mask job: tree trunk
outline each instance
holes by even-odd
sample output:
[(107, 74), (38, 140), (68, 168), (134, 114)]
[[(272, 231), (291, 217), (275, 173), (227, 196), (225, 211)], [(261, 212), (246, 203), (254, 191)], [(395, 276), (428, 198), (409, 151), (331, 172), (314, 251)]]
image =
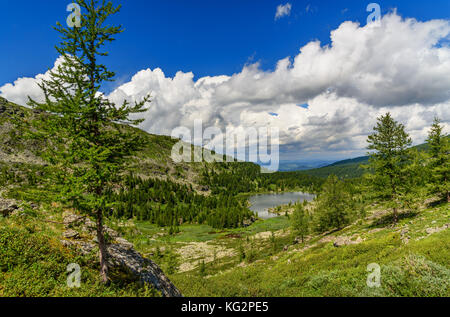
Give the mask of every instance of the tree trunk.
[(97, 237), (99, 248), (100, 273), (102, 280), (103, 283), (108, 283), (108, 265), (107, 260), (108, 254), (107, 252), (105, 239), (103, 229), (103, 218), (102, 211), (98, 209), (97, 214)]
[(395, 206), (393, 209), (394, 221), (394, 223), (397, 224), (398, 220), (397, 208)]

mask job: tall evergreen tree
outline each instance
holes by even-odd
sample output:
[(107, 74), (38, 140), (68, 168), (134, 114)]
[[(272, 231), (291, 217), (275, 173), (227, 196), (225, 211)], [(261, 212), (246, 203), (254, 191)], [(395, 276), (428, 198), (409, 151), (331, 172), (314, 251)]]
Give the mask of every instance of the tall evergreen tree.
[(132, 105), (125, 101), (121, 105), (117, 105), (108, 100), (100, 91), (103, 82), (113, 81), (115, 74), (98, 60), (108, 55), (103, 49), (104, 45), (115, 40), (114, 36), (122, 32), (122, 27), (107, 25), (106, 20), (120, 10), (120, 6), (116, 7), (110, 2), (94, 0), (76, 0), (82, 11), (80, 27), (65, 27), (59, 23), (55, 28), (61, 35), (62, 41), (55, 49), (62, 56), (55, 70), (50, 71), (49, 79), (42, 80), (40, 86), (45, 96), (45, 102), (39, 102), (29, 99), (29, 105), (41, 113), (34, 122), (36, 136), (46, 140), (47, 146), (43, 154), (55, 169), (55, 182), (59, 182), (63, 188), (57, 197), (61, 202), (96, 218), (98, 243), (100, 252), (100, 271), (103, 282), (108, 282), (108, 257), (103, 226), (103, 216), (113, 207), (105, 198), (105, 193), (110, 192), (122, 178), (125, 161), (144, 145), (145, 141), (140, 132), (131, 126), (139, 124), (141, 120), (130, 119), (131, 115), (144, 111), (148, 97)]
[(315, 216), (319, 231), (322, 232), (331, 229), (342, 229), (344, 225), (348, 224), (350, 220), (349, 213), (349, 204), (351, 200), (351, 197), (345, 189), (345, 184), (334, 175), (330, 175), (324, 184), (317, 200), (317, 205), (315, 209)]
[(370, 157), (368, 166), (374, 173), (368, 176), (373, 191), (380, 196), (388, 199), (393, 209), (394, 222), (398, 222), (398, 208), (404, 195), (408, 192), (408, 174), (407, 167), (410, 162), (410, 155), (409, 148), (412, 143), (411, 139), (405, 130), (404, 125), (395, 121), (389, 113), (378, 118), (377, 124), (374, 128), (374, 133), (368, 137), (369, 149), (375, 152), (369, 153)]
[(449, 158), (450, 154), (449, 137), (443, 135), (443, 129), (438, 118), (435, 118), (434, 122), (429, 132), (427, 141), (429, 146), (430, 162), (429, 166), (430, 170), (431, 182), (430, 186), (432, 194), (438, 194), (445, 198), (450, 202), (450, 184), (449, 180), (450, 174), (450, 167)]
[(302, 204), (296, 204), (295, 207), (293, 214), (291, 218), (291, 224), (294, 234), (301, 236), (302, 242), (304, 242), (304, 238), (309, 232), (309, 228), (310, 222), (309, 215)]

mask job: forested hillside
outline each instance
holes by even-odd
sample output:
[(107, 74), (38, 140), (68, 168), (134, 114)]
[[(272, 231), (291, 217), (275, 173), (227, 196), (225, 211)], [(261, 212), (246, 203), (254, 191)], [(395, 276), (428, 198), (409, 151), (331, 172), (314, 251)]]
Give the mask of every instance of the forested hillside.
[[(174, 163), (170, 157), (173, 145), (178, 141), (166, 136), (151, 135), (135, 128), (136, 133), (140, 134), (146, 138), (146, 146), (137, 156), (129, 158), (128, 171), (124, 175), (124, 181), (117, 184), (116, 190), (107, 195), (114, 206), (109, 215), (114, 218), (148, 220), (156, 224), (169, 227), (176, 231), (176, 227), (183, 223), (207, 223), (219, 228), (231, 228), (241, 226), (247, 221), (256, 217), (248, 210), (246, 200), (236, 196), (240, 194), (274, 191), (301, 190), (308, 192), (317, 192), (323, 182), (321, 178), (293, 173), (279, 173), (263, 174), (257, 164), (241, 162), (221, 163)], [(0, 183), (7, 188), (9, 197), (17, 199), (38, 202), (51, 202), (61, 189), (50, 177), (55, 171), (41, 156), (45, 142), (26, 138), (27, 122), (33, 119), (34, 114), (32, 110), (8, 102), (2, 98), (0, 112), (0, 119), (3, 124), (0, 133), (2, 144), (0, 155)]]
[[(319, 168), (301, 171), (309, 175), (315, 176), (317, 177), (326, 178), (331, 175), (335, 175), (341, 178), (355, 178), (360, 177), (367, 171), (361, 166), (367, 165), (369, 160), (369, 156), (364, 156), (356, 158), (343, 160), (326, 166)], [(427, 151), (429, 148), (427, 142), (413, 147), (413, 149), (417, 149), (419, 151)], [(449, 138), (449, 136), (446, 137)]]

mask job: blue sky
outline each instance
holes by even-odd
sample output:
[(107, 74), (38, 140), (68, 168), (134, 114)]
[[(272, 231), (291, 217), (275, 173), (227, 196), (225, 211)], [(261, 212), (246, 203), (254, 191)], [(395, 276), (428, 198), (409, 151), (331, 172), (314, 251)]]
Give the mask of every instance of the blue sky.
[[(132, 101), (152, 93), (152, 103), (141, 128), (151, 133), (170, 135), (179, 126), (192, 129), (195, 120), (202, 119), (205, 127), (230, 128), (234, 131), (267, 126), (280, 128), (280, 160), (333, 160), (366, 155), (367, 138), (380, 115), (390, 111), (396, 119), (405, 125), (415, 144), (422, 143), (435, 116), (441, 117), (446, 133), (450, 133), (450, 1), (379, 0), (382, 17), (380, 25), (367, 25), (367, 6), (371, 1), (337, 0), (225, 0), (129, 0), (124, 2), (121, 12), (110, 20), (112, 24), (123, 24), (125, 31), (108, 48), (110, 55), (105, 62), (116, 74), (116, 82), (104, 86), (103, 90), (113, 102), (119, 103), (126, 99)], [(56, 21), (65, 22), (68, 15), (66, 8), (70, 1), (60, 0), (30, 1), (21, 2), (0, 0), (1, 40), (3, 44), (0, 50), (0, 95), (19, 104), (25, 104), (28, 96), (42, 99), (42, 93), (36, 83), (58, 58), (54, 46), (59, 40), (57, 32), (52, 29)], [(276, 11), (290, 13), (276, 19)], [(291, 10), (278, 10), (279, 5)]]
[[(192, 72), (198, 77), (220, 75), (230, 75), (240, 71), (245, 64), (258, 61), (263, 69), (273, 69), (279, 59), (297, 54), (299, 48), (311, 40), (318, 39), (324, 43), (329, 42), (330, 31), (346, 20), (358, 21), (365, 25), (367, 16), (366, 7), (370, 1), (342, 0), (322, 0), (318, 1), (306, 0), (275, 1), (263, 0), (129, 0), (113, 2), (123, 4), (123, 8), (113, 21), (123, 24), (126, 30), (110, 48), (111, 56), (107, 62), (117, 74), (118, 84), (127, 80), (140, 69), (161, 67), (168, 76), (173, 76), (177, 71)], [(2, 22), (0, 37), (3, 43), (0, 53), (0, 84), (11, 82), (22, 76), (34, 76), (52, 66), (57, 56), (54, 47), (58, 40), (58, 34), (51, 28), (57, 21), (64, 22), (68, 14), (65, 10), (70, 1), (53, 0), (37, 1), (19, 1), (1, 0), (0, 18)], [(421, 1), (407, 0), (379, 1), (383, 14), (396, 7), (403, 16), (426, 20), (434, 18), (448, 18), (450, 14), (450, 0)], [(291, 15), (274, 21), (276, 6), (289, 2), (292, 4)], [(104, 87), (109, 90), (114, 87)]]

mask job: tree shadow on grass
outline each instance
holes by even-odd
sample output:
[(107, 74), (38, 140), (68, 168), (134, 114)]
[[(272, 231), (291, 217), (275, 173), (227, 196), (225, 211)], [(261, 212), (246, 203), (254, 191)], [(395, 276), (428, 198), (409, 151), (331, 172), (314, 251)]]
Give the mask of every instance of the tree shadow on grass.
[[(388, 225), (394, 225), (394, 217), (393, 213), (388, 213), (390, 214), (385, 215), (380, 218), (375, 220), (370, 226), (369, 224), (369, 228), (380, 228), (385, 227)], [(406, 211), (408, 212), (403, 212), (398, 214), (398, 221), (405, 219), (415, 218), (419, 213), (418, 211)]]
[(436, 198), (436, 199), (429, 202), (425, 205), (429, 208), (436, 208), (442, 206), (442, 205), (447, 203), (447, 199), (446, 197), (444, 198)]

